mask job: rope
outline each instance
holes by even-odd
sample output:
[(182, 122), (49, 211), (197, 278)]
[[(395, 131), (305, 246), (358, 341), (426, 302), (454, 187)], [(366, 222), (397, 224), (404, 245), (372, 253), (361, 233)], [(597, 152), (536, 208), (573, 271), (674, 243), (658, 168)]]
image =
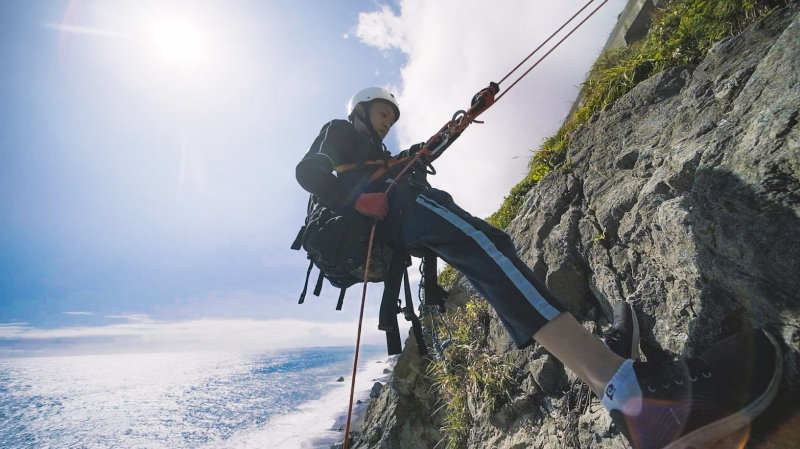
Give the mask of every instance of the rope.
[(576, 26), (550, 50), (517, 79), (517, 80), (495, 99), (495, 103), (498, 101), (509, 91), (524, 77), (544, 60), (549, 55), (557, 48), (578, 29), (590, 18), (610, 0), (605, 0), (599, 5), (593, 11)]
[(529, 59), (542, 48), (554, 37), (561, 31), (573, 20), (585, 10), (589, 5), (596, 0), (591, 0), (585, 5), (566, 22), (552, 34), (541, 44), (515, 67), (503, 78), (497, 84), (502, 84), (508, 77), (520, 67)]
[[(426, 142), (423, 148), (419, 150), (403, 169), (391, 182), (384, 193), (388, 194), (397, 181), (419, 160), (422, 154), (430, 154), (429, 146), (435, 142), (440, 142), (440, 147), (446, 144), (450, 133), (456, 134), (462, 131), (482, 113), (501, 98), (523, 78), (527, 75), (610, 0), (605, 0), (576, 26), (551, 49), (509, 86), (505, 91), (495, 98), (489, 89), (482, 90), (478, 95), (487, 101), (480, 107), (476, 104), (468, 111), (459, 117), (459, 113), (438, 132)], [(361, 303), (354, 363), (353, 367), (349, 405), (343, 445), (343, 449), (349, 449), (349, 444), (354, 393), (361, 335), (372, 252), (377, 224), (375, 219), (371, 232), (368, 249)], [(501, 83), (537, 52), (596, 0), (591, 0), (585, 5), (502, 79)]]
[(348, 449), (353, 405), (354, 393), (359, 352), (364, 310), (368, 283), (371, 258), (377, 222), (376, 219), (372, 228), (368, 247), (367, 260), (365, 269), (364, 284), (359, 319), (355, 357), (353, 368), (347, 420), (346, 424), (345, 435), (343, 446), (344, 449)]

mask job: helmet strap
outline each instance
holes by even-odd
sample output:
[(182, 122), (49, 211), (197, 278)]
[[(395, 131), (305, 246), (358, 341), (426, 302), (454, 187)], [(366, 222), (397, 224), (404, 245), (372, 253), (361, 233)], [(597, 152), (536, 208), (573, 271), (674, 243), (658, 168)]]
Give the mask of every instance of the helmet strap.
[(373, 142), (381, 142), (382, 144), (382, 139), (373, 126), (369, 118), (370, 102), (366, 103), (361, 103), (366, 113), (367, 114), (362, 114), (356, 107), (353, 112), (353, 116), (364, 124), (368, 130), (368, 134)]

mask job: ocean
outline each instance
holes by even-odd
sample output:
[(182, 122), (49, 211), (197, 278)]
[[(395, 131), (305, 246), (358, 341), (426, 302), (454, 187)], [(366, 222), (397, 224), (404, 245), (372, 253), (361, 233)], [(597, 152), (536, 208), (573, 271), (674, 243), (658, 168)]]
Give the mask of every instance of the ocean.
[[(179, 353), (128, 354), (0, 359), (0, 448), (217, 448), (328, 448), (344, 436), (336, 428), (343, 424), (348, 406), (354, 348), (349, 347), (281, 350), (259, 354)], [(393, 361), (386, 356), (385, 347), (367, 346), (361, 349), (355, 399), (367, 399), (375, 381), (385, 382)], [(345, 378), (344, 382), (335, 381), (341, 376)]]

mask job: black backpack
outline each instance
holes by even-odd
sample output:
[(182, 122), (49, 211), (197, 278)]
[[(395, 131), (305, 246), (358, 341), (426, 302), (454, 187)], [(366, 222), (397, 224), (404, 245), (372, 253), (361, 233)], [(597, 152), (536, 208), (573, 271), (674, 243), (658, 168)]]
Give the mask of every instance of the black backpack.
[[(373, 220), (356, 212), (340, 214), (324, 206), (312, 195), (310, 199), (305, 224), (300, 230), (291, 248), (295, 250), (305, 250), (310, 261), (299, 303), (304, 303), (311, 272), (315, 265), (320, 271), (313, 294), (320, 296), (323, 280), (327, 279), (331, 285), (340, 289), (336, 310), (341, 310), (347, 287), (364, 282), (364, 272)], [(420, 322), (414, 310), (407, 269), (412, 260), (406, 251), (390, 249), (377, 238), (373, 245), (369, 282), (385, 282), (379, 317), (379, 329), (386, 332), (388, 355), (394, 355), (402, 352), (397, 315), (402, 312), (406, 320), (411, 321), (419, 353), (423, 355), (428, 354)], [(400, 287), (405, 287), (406, 306), (401, 308)], [(435, 285), (435, 264), (436, 256), (432, 255), (430, 259), (434, 266), (431, 285)]]
[[(315, 265), (320, 271), (313, 294), (318, 297), (321, 291), (323, 280), (327, 279), (332, 286), (341, 289), (336, 309), (341, 310), (345, 293), (348, 287), (364, 281), (363, 272), (367, 257), (369, 239), (373, 220), (356, 212), (341, 214), (321, 204), (314, 195), (310, 196), (306, 219), (291, 248), (297, 250), (304, 249), (310, 262), (304, 287), (299, 300), (300, 305), (304, 302), (311, 271)], [(381, 282), (385, 274), (385, 269), (388, 265), (387, 255), (388, 249), (377, 243), (373, 251), (373, 266), (371, 267), (370, 282)], [(388, 258), (392, 257), (389, 251)]]

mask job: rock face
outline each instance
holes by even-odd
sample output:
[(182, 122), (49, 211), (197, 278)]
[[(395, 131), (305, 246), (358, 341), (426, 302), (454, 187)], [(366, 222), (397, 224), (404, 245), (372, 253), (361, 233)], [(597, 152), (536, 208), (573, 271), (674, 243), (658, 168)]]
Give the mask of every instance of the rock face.
[[(743, 328), (762, 327), (783, 341), (785, 371), (778, 400), (754, 425), (750, 445), (781, 445), (782, 432), (800, 426), (800, 127), (800, 11), (795, 5), (775, 13), (738, 36), (717, 44), (699, 66), (672, 68), (644, 82), (597, 115), (571, 138), (566, 165), (545, 177), (531, 193), (509, 229), (522, 257), (588, 328), (595, 332), (609, 325), (613, 301), (631, 301), (640, 319), (643, 354), (650, 360), (695, 354)], [(517, 448), (528, 447), (617, 447), (628, 444), (613, 428), (603, 407), (582, 389), (572, 373), (539, 346), (516, 351), (494, 317), (488, 347), (513, 359), (519, 371), (509, 398), (494, 414), (473, 416), (475, 424), (468, 442), (469, 447)], [(434, 413), (436, 397), (411, 340), (386, 388), (370, 407), (360, 447), (405, 448), (434, 447), (441, 437), (442, 412)]]
[(361, 432), (353, 448), (372, 448), (393, 449), (408, 448), (421, 449), (434, 447), (443, 436), (439, 430), (442, 424), (443, 413), (436, 410), (436, 399), (431, 380), (425, 376), (427, 365), (426, 361), (418, 354), (412, 333), (407, 341), (387, 384), (380, 390), (380, 394), (370, 402)]

